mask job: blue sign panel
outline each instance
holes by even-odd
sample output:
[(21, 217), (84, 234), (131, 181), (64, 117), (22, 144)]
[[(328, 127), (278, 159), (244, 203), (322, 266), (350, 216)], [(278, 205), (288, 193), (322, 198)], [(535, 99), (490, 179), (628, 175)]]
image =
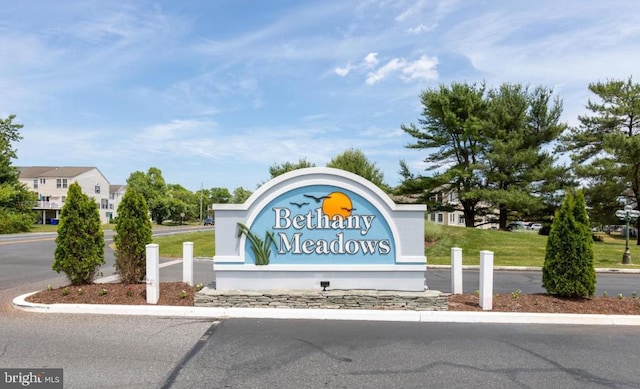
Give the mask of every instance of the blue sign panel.
[[(253, 235), (267, 240), (269, 234), (273, 234), (274, 244), (270, 245), (271, 252), (269, 264), (395, 264), (396, 246), (388, 223), (374, 206), (362, 196), (345, 189), (330, 185), (311, 185), (294, 189), (278, 196), (263, 207), (248, 227)], [(245, 264), (253, 264), (256, 260), (251, 240), (245, 239)]]

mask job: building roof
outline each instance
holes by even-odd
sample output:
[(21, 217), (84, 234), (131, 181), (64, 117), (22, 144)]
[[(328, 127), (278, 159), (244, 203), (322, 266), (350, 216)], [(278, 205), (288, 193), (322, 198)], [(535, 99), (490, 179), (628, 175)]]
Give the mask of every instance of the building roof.
[(67, 178), (72, 178), (94, 169), (99, 170), (95, 167), (65, 167), (43, 166), (31, 166), (29, 167), (17, 167), (20, 172), (20, 176), (22, 179), (46, 177)]
[(112, 193), (116, 193), (126, 188), (126, 185), (110, 185), (109, 188), (109, 192)]

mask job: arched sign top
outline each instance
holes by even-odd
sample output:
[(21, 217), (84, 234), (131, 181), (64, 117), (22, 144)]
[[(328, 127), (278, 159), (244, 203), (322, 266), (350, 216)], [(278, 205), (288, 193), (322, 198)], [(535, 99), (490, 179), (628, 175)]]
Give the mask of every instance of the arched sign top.
[[(398, 210), (399, 208), (388, 195), (377, 186), (364, 178), (353, 173), (339, 169), (324, 167), (313, 167), (311, 168), (298, 169), (278, 176), (266, 183), (259, 188), (246, 200), (244, 204), (217, 204), (215, 209), (222, 209), (231, 208), (248, 210), (261, 203), (269, 196), (269, 193), (284, 191), (292, 187), (301, 185), (305, 183), (310, 184), (324, 184), (343, 185), (356, 193), (365, 191), (370, 193), (367, 197), (371, 201), (379, 206), (383, 206), (390, 210)], [(419, 205), (402, 205), (402, 210), (425, 211), (426, 207), (421, 204)]]

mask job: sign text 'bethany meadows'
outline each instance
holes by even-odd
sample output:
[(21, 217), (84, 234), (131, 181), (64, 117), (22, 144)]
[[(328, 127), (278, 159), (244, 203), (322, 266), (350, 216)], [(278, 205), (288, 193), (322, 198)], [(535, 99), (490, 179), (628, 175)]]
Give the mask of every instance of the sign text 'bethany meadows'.
[[(344, 230), (359, 230), (360, 235), (364, 237), (368, 234), (375, 220), (376, 215), (358, 215), (350, 214), (349, 216), (335, 215), (331, 218), (322, 212), (320, 208), (310, 210), (305, 214), (293, 214), (289, 208), (281, 207), (273, 207), (274, 217), (273, 230), (299, 230), (289, 237), (286, 232), (281, 231), (277, 233), (280, 242), (278, 253), (283, 254), (289, 253), (296, 254), (346, 254), (350, 255), (359, 254), (372, 254), (387, 255), (391, 250), (391, 244), (389, 239), (345, 239)], [(302, 229), (311, 230), (329, 230), (338, 231), (335, 235), (335, 239), (303, 239)]]

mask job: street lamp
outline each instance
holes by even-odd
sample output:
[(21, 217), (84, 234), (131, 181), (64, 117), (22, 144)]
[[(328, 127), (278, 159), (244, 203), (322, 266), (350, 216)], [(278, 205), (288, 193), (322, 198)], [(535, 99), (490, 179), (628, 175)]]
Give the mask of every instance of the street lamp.
[(629, 245), (629, 225), (630, 221), (637, 219), (640, 215), (640, 211), (632, 209), (632, 206), (627, 205), (624, 210), (620, 210), (616, 211), (616, 216), (620, 219), (625, 221), (626, 227), (625, 231), (626, 241), (626, 246), (622, 262), (624, 264), (631, 264), (631, 259)]

